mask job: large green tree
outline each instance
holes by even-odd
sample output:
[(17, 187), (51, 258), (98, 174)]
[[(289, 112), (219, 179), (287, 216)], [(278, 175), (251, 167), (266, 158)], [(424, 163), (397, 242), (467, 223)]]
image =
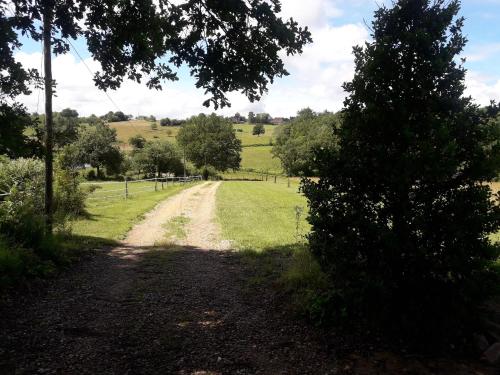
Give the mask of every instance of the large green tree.
[(458, 0), (397, 0), (391, 9), (383, 6), (376, 11), (372, 27), (372, 40), (363, 47), (354, 47), (355, 73), (353, 80), (344, 86), (347, 93), (340, 136), (340, 152), (318, 152), (319, 182), (306, 181), (303, 187), (310, 204), (310, 246), (323, 268), (331, 277), (333, 290), (330, 302), (337, 315), (359, 323), (363, 317), (378, 327), (392, 327), (396, 333), (410, 333), (409, 337), (424, 339), (427, 347), (431, 347), (434, 338), (441, 342), (462, 337), (478, 322), (476, 313), (484, 300), (495, 288), (488, 282), (497, 279), (492, 267), (498, 256), (498, 248), (488, 237), (500, 228), (498, 201), (486, 183), (498, 175), (499, 138), (492, 138), (492, 116), (499, 112), (497, 105), (481, 112), (464, 93), (465, 70), (458, 59), (467, 41), (461, 32), (465, 20), (457, 16), (461, 5)]
[[(12, 2), (0, 0), (0, 25), (7, 34), (7, 42), (0, 41), (9, 57), (13, 49), (20, 48), (19, 35), (24, 34), (38, 41), (42, 40), (44, 47), (44, 65), (46, 128), (46, 202), (47, 224), (51, 229), (52, 195), (52, 84), (51, 53), (65, 53), (71, 48), (68, 39), (85, 38), (91, 56), (101, 64), (101, 70), (95, 74), (94, 81), (98, 87), (105, 90), (118, 88), (125, 78), (144, 83), (150, 88), (160, 89), (163, 80), (178, 80), (176, 69), (184, 65), (188, 67), (196, 81), (196, 87), (204, 89), (209, 96), (203, 104), (217, 107), (230, 105), (225, 93), (233, 91), (241, 91), (252, 101), (259, 99), (273, 79), (287, 74), (280, 53), (291, 55), (302, 52), (302, 46), (311, 41), (309, 30), (300, 27), (293, 19), (285, 21), (277, 16), (281, 9), (280, 0), (237, 0), (229, 1), (195, 0), (176, 1), (164, 0), (142, 0), (132, 1), (110, 0), (99, 1), (91, 0), (69, 1), (43, 0), (39, 1), (19, 0)], [(14, 67), (7, 75), (17, 82), (16, 76), (25, 72)], [(12, 14), (7, 16), (7, 7), (13, 5)]]
[(117, 144), (116, 130), (102, 123), (98, 123), (98, 125), (85, 127), (80, 133), (76, 143), (80, 156), (81, 161), (88, 164), (97, 169), (97, 176), (101, 176), (101, 168), (105, 167), (108, 173), (115, 173), (119, 172), (123, 157)]
[(181, 174), (183, 171), (183, 166), (180, 152), (177, 146), (167, 141), (157, 141), (146, 142), (143, 148), (135, 152), (133, 156), (133, 160), (136, 167), (139, 171), (151, 174), (155, 174), (159, 177), (161, 173), (171, 173), (177, 175)]
[[(78, 133), (80, 122), (77, 110), (66, 108), (60, 112), (54, 113), (53, 118), (54, 122), (53, 131), (53, 143), (55, 148), (58, 149), (75, 142), (78, 137)], [(41, 143), (46, 136), (44, 121), (45, 123), (45, 115), (41, 115), (35, 120), (34, 128), (38, 139)]]
[(177, 140), (179, 144), (183, 149), (187, 158), (198, 168), (206, 167), (210, 166), (219, 171), (225, 171), (229, 169), (236, 169), (240, 168), (241, 158), (240, 154), (242, 149), (241, 142), (236, 136), (231, 121), (215, 114), (207, 115), (201, 114), (201, 115), (193, 117), (181, 128), (177, 136)]
[(280, 159), (283, 170), (290, 176), (294, 175), (299, 176), (315, 176), (318, 172), (318, 166), (315, 159), (315, 151), (322, 148), (333, 150), (337, 148), (337, 137), (333, 132), (339, 128), (339, 115), (331, 113), (316, 113), (308, 108), (299, 111), (297, 117), (292, 121), (277, 128), (275, 132), (275, 141), (272, 150), (273, 156)]

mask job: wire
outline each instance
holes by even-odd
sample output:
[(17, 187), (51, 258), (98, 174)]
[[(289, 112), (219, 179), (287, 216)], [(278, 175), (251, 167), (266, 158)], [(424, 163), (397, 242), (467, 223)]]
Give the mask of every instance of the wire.
[[(92, 76), (95, 76), (95, 74), (90, 68), (80, 54), (73, 44), (69, 39), (65, 38), (65, 39), (79, 58), (89, 72)], [(102, 90), (111, 103), (113, 104), (118, 111), (124, 113), (112, 98), (106, 90)], [(130, 124), (139, 135), (141, 133), (135, 126), (132, 122)]]

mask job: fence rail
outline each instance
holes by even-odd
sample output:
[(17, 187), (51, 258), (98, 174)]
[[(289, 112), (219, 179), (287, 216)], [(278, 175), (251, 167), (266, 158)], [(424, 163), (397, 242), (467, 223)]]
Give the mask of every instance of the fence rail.
[[(93, 182), (83, 183), (80, 185), (94, 187), (102, 185), (107, 186), (111, 184), (121, 184), (122, 188), (108, 190), (108, 189), (92, 191), (92, 195), (86, 199), (91, 200), (104, 200), (116, 198), (128, 199), (133, 196), (150, 192), (163, 190), (167, 186), (170, 184), (174, 185), (177, 183), (182, 184), (202, 180), (202, 176), (189, 176), (185, 177), (159, 177), (147, 179), (135, 180), (131, 180), (125, 179), (124, 181), (112, 182)], [(143, 185), (149, 183), (152, 185)], [(136, 184), (144, 184), (138, 186)], [(101, 194), (108, 194), (106, 195), (99, 195)]]

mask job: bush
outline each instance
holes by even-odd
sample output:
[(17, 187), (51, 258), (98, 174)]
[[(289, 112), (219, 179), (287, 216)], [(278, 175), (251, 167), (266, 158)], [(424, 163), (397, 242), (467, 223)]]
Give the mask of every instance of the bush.
[[(0, 286), (6, 286), (22, 278), (44, 277), (52, 273), (61, 265), (66, 263), (67, 259), (57, 239), (46, 233), (44, 214), (44, 164), (38, 159), (18, 159), (0, 163), (0, 191), (11, 193), (0, 202)], [(55, 216), (56, 220), (55, 225), (60, 228), (64, 228), (68, 216), (77, 215), (83, 213), (85, 195), (79, 189), (76, 170), (61, 169), (61, 165), (71, 159), (65, 155), (58, 157), (57, 161), (54, 205), (56, 209)]]
[(494, 105), (481, 112), (464, 93), (465, 69), (456, 62), (466, 42), (461, 33), (462, 20), (455, 18), (459, 9), (458, 1), (439, 2), (399, 0), (392, 9), (383, 7), (377, 11), (373, 27), (373, 42), (354, 50), (356, 70), (353, 80), (344, 86), (348, 93), (340, 134), (340, 150), (326, 150), (315, 153), (320, 181), (305, 180), (303, 187), (310, 204), (310, 221), (312, 228), (309, 240), (312, 251), (331, 281), (332, 289), (329, 304), (332, 318), (346, 324), (363, 322), (375, 329), (383, 329), (427, 349), (461, 347), (480, 326), (480, 309), (498, 288), (498, 275), (493, 268), (498, 256), (498, 244), (492, 243), (489, 236), (500, 229), (500, 210), (498, 196), (492, 194), (486, 182), (497, 176), (500, 146), (498, 137), (492, 139), (491, 119), (500, 109)]

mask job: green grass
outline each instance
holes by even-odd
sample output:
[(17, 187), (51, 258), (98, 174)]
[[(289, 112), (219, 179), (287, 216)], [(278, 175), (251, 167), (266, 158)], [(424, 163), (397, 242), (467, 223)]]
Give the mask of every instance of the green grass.
[(244, 147), (242, 153), (242, 160), (241, 167), (244, 169), (252, 169), (257, 171), (261, 171), (280, 174), (282, 171), (281, 165), (279, 159), (273, 157), (272, 153), (271, 155), (272, 146), (258, 146), (256, 147)]
[(120, 147), (125, 150), (132, 149), (128, 143), (128, 140), (133, 136), (138, 135), (142, 135), (145, 139), (149, 141), (157, 139), (160, 140), (166, 140), (171, 142), (175, 142), (175, 137), (181, 127), (161, 127), (158, 120), (157, 123), (157, 130), (150, 129), (152, 122), (141, 120), (130, 120), (132, 121), (118, 122), (114, 122), (109, 124), (111, 128), (116, 129), (118, 141), (120, 142)]
[[(114, 122), (109, 124), (111, 128), (116, 129), (118, 141), (123, 149), (130, 149), (128, 141), (132, 136), (141, 135), (147, 140), (152, 140), (156, 139), (176, 142), (175, 138), (181, 127), (175, 126), (162, 127), (157, 120), (157, 130), (150, 129), (152, 122), (141, 120), (131, 120), (122, 122)], [(271, 125), (265, 125), (266, 134), (258, 136), (252, 135), (253, 125), (247, 124), (235, 124), (234, 127), (237, 130), (243, 130), (235, 132), (237, 136), (242, 142), (243, 147), (270, 145), (270, 142), (273, 140), (274, 132), (277, 126)]]
[[(307, 204), (305, 198), (298, 193), (298, 184), (293, 184), (289, 189), (286, 185), (266, 182), (226, 181), (222, 183), (217, 193), (217, 216), (222, 229), (223, 238), (232, 240), (238, 248), (262, 251), (270, 248), (290, 246), (302, 241), (302, 237), (309, 229), (306, 219), (306, 210)], [(298, 232), (296, 226), (296, 216), (295, 207), (301, 207), (303, 211), (300, 218)]]
[(243, 147), (246, 147), (258, 145), (260, 146), (264, 145), (268, 146), (273, 139), (274, 141), (274, 131), (279, 126), (271, 125), (264, 125), (265, 130), (265, 134), (258, 136), (252, 134), (253, 129), (254, 125), (248, 124), (235, 124), (234, 127), (236, 130), (236, 135), (242, 142)]
[[(273, 139), (275, 131), (278, 127), (273, 125), (265, 125), (266, 133), (260, 136), (256, 136), (252, 135), (253, 124), (235, 124), (233, 128), (241, 130), (236, 132), (237, 137), (242, 141), (243, 150), (242, 153), (242, 168), (263, 171), (269, 171), (269, 173), (282, 173), (281, 165), (279, 160), (272, 157), (271, 150), (272, 149), (271, 142)], [(131, 137), (137, 135), (142, 135), (147, 141), (156, 140), (165, 140), (175, 143), (180, 127), (161, 127), (157, 121), (158, 129), (153, 131), (151, 128), (151, 122), (143, 120), (132, 120), (130, 121), (109, 123), (110, 127), (117, 130), (117, 136), (120, 146), (124, 150), (131, 150), (131, 146), (127, 143)]]
[[(139, 221), (145, 213), (154, 208), (156, 204), (165, 199), (178, 193), (185, 188), (192, 186), (192, 184), (164, 186), (164, 190), (161, 190), (161, 184), (158, 184), (158, 191), (154, 192), (154, 183), (145, 183), (129, 184), (130, 188), (130, 198), (126, 200), (121, 196), (110, 198), (102, 198), (108, 195), (122, 194), (122, 191), (111, 191), (113, 190), (123, 188), (123, 183), (116, 184), (104, 184), (102, 188), (91, 194), (87, 201), (86, 208), (89, 215), (87, 218), (77, 220), (72, 223), (73, 233), (77, 235), (94, 237), (111, 240), (117, 240), (122, 239), (135, 223)], [(149, 189), (141, 192), (140, 189)]]
[[(226, 181), (220, 187), (217, 194), (217, 217), (221, 226), (223, 238), (232, 240), (235, 247), (240, 250), (241, 258), (252, 271), (252, 276), (247, 282), (248, 291), (254, 290), (261, 285), (269, 282), (279, 286), (282, 291), (290, 295), (291, 305), (297, 313), (317, 321), (321, 321), (321, 302), (328, 291), (329, 285), (327, 277), (321, 270), (317, 262), (308, 250), (304, 236), (309, 230), (309, 226), (306, 222), (306, 199), (298, 193), (298, 180), (293, 180), (289, 189), (286, 184), (276, 184), (268, 182)], [(296, 206), (303, 209), (297, 227)]]
[(189, 218), (185, 216), (177, 216), (168, 221), (165, 225), (166, 233), (164, 237), (169, 238), (175, 237), (173, 238), (181, 240), (186, 238), (187, 234), (185, 230), (185, 226), (190, 222)]

